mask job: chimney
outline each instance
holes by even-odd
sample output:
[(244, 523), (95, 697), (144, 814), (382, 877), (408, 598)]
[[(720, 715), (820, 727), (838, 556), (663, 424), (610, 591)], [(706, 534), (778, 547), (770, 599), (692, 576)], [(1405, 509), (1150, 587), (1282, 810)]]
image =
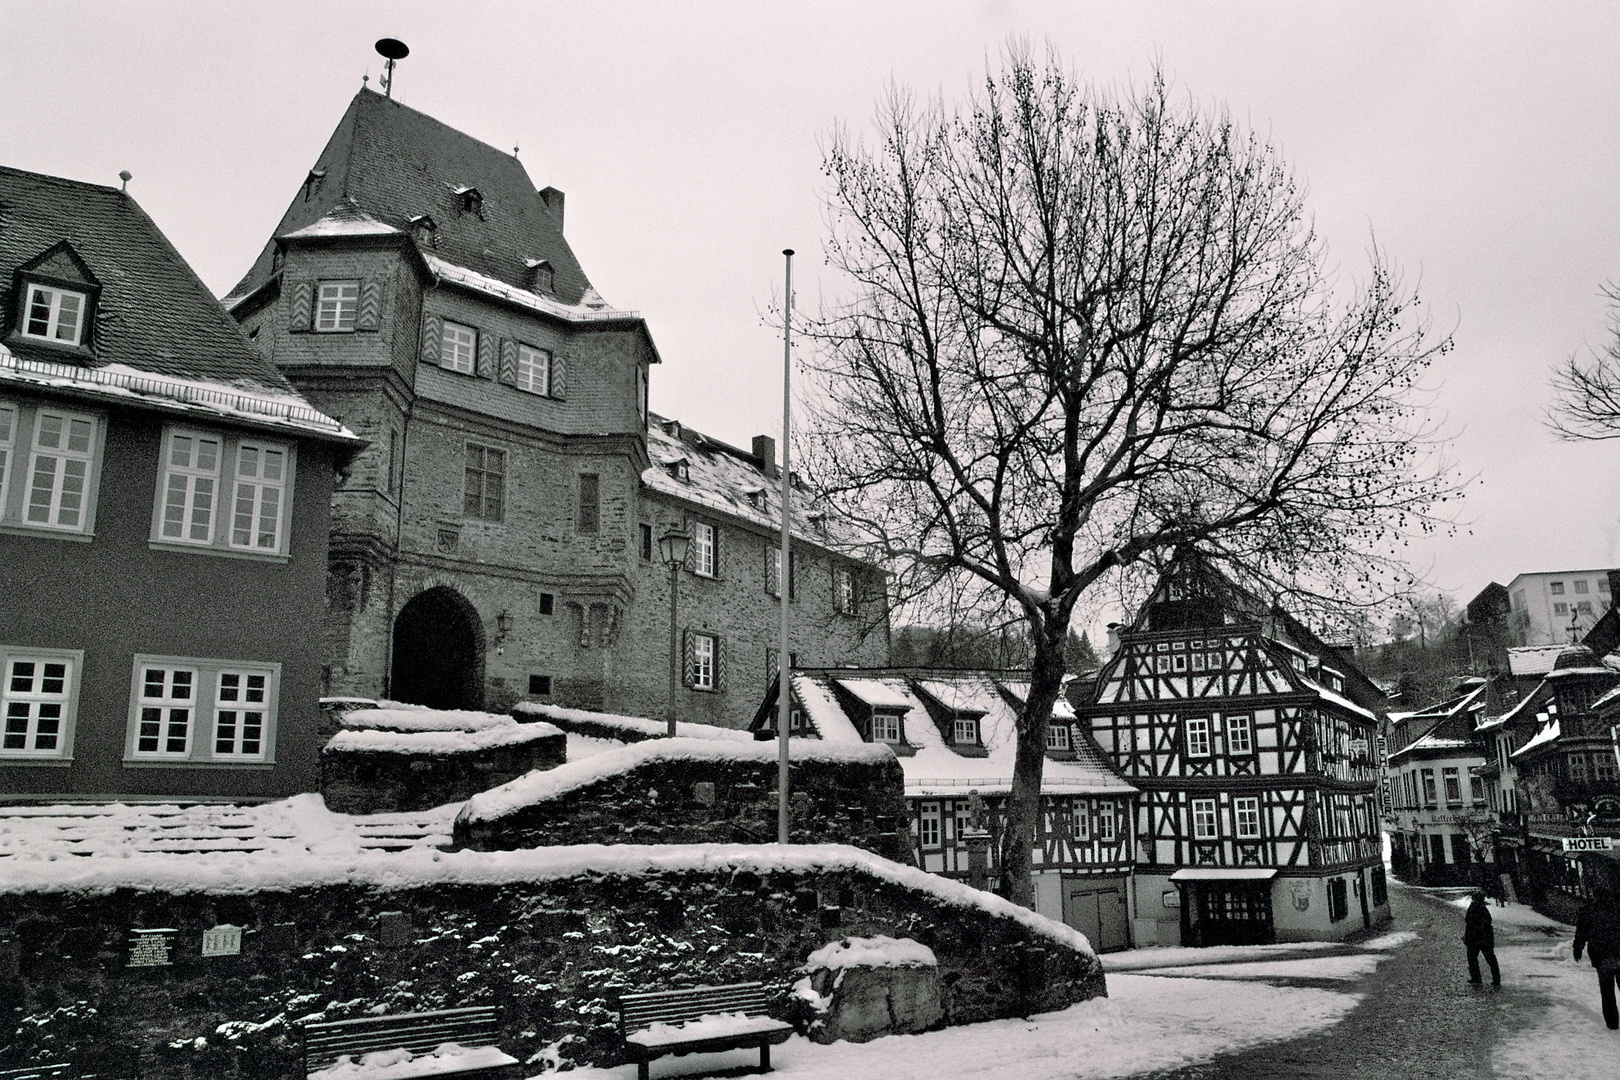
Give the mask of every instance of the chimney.
[(766, 435), (756, 435), (752, 441), (752, 449), (753, 455), (759, 462), (761, 470), (768, 478), (775, 479), (780, 478), (780, 472), (776, 460), (775, 441), (773, 437)]
[(565, 194), (551, 185), (537, 192), (556, 223), (559, 232), (563, 230)]

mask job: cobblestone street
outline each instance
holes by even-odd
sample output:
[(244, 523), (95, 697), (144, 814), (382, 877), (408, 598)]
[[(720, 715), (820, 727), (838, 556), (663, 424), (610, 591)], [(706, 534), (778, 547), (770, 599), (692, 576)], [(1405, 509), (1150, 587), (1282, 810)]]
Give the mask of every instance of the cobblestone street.
[[(1549, 994), (1550, 981), (1561, 977), (1542, 969), (1568, 955), (1569, 929), (1496, 923), (1496, 941), (1504, 981), (1501, 990), (1469, 986), (1462, 943), (1463, 912), (1437, 898), (1396, 884), (1391, 886), (1392, 931), (1412, 930), (1417, 938), (1393, 950), (1388, 959), (1356, 983), (1336, 985), (1364, 996), (1360, 1004), (1340, 1023), (1308, 1036), (1223, 1056), (1208, 1063), (1149, 1074), (1155, 1080), (1298, 1080), (1304, 1078), (1375, 1080), (1448, 1079), (1566, 1075), (1550, 1065), (1540, 1073), (1522, 1054), (1502, 1053), (1504, 1042), (1547, 1027), (1549, 1020), (1579, 1024), (1583, 1040), (1604, 1038), (1594, 993), (1586, 1010)], [(1274, 985), (1324, 986), (1327, 980), (1271, 976), (1263, 980)], [(1620, 1037), (1615, 1037), (1611, 1054), (1620, 1055)]]

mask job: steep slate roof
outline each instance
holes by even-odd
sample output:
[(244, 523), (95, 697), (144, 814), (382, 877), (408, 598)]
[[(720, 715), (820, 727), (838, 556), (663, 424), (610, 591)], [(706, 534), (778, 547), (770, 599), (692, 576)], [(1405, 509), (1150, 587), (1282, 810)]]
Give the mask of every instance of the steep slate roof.
[[(647, 449), (653, 464), (642, 472), (642, 483), (652, 490), (740, 518), (769, 530), (781, 529), (781, 479), (767, 476), (763, 464), (751, 453), (710, 438), (659, 415), (649, 413), (647, 427)], [(828, 550), (847, 548), (856, 541), (840, 531), (835, 523), (820, 515), (805, 491), (794, 488), (792, 543), (809, 543)], [(669, 468), (681, 461), (687, 462), (687, 480), (673, 476)]]
[[(275, 237), (298, 235), (347, 202), (347, 210), (404, 231), (414, 216), (428, 214), (436, 224), (436, 243), (426, 246), (444, 261), (519, 288), (526, 286), (527, 260), (548, 260), (554, 268), (554, 293), (563, 304), (580, 304), (590, 284), (561, 231), (561, 212), (546, 206), (519, 159), (398, 102), (364, 88), (356, 95), (276, 229)], [(246, 276), (229, 292), (232, 298), (245, 296), (271, 279), (275, 240), (269, 242)], [(463, 210), (457, 190), (475, 187), (482, 197), (482, 213)]]
[[(817, 735), (829, 742), (857, 743), (865, 741), (833, 691), (835, 682), (862, 699), (893, 707), (904, 707), (903, 725), (907, 743), (916, 753), (899, 757), (908, 796), (965, 796), (971, 789), (987, 795), (1010, 792), (1016, 748), (1016, 723), (1028, 682), (1009, 672), (832, 668), (794, 671), (792, 691)], [(1115, 772), (1104, 755), (1083, 732), (1071, 730), (1072, 760), (1046, 760), (1041, 787), (1044, 794), (1129, 794), (1138, 790)], [(958, 752), (944, 739), (917, 688), (958, 710), (978, 715), (981, 741), (988, 754), (973, 757)], [(756, 723), (768, 714), (774, 695), (756, 718)]]
[(10, 335), (18, 312), (13, 275), (16, 269), (66, 239), (102, 287), (91, 333), (93, 358), (77, 358), (17, 336), (6, 344), (19, 359), (97, 368), (116, 367), (182, 379), (224, 384), (248, 393), (268, 391), (308, 407), (281, 373), (265, 360), (151, 219), (129, 195), (115, 189), (0, 166), (0, 335)]
[(1515, 676), (1544, 675), (1552, 671), (1558, 655), (1566, 648), (1567, 644), (1558, 645), (1514, 647), (1507, 650), (1510, 675)]

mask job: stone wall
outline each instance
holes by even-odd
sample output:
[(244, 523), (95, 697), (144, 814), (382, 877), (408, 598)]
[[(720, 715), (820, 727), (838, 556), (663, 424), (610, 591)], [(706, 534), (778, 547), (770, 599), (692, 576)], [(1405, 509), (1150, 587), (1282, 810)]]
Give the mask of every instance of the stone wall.
[(566, 735), (556, 731), (536, 731), (532, 737), (490, 745), (471, 744), (464, 748), (414, 749), (411, 741), (427, 741), (414, 736), (405, 736), (398, 746), (384, 748), (345, 744), (336, 738), (321, 751), (321, 792), (329, 809), (338, 813), (363, 814), (421, 810), (467, 799), (477, 793), (504, 784), (533, 770), (546, 770), (561, 765), (566, 757)]
[[(456, 846), (487, 851), (584, 843), (684, 844), (691, 843), (767, 843), (777, 839), (778, 817), (776, 745), (678, 739), (642, 742), (564, 766), (543, 775), (520, 780), (472, 800), (455, 822)], [(881, 747), (807, 748), (796, 742), (789, 780), (792, 843), (848, 843), (891, 859), (909, 861), (901, 832), (905, 827), (904, 783), (899, 761)]]
[[(477, 885), (431, 880), (396, 889), (370, 884), (315, 885), (245, 894), (140, 890), (24, 892), (7, 895), (0, 916), (0, 1068), (71, 1060), (82, 1074), (149, 1080), (297, 1080), (301, 1075), (299, 1022), (487, 1003), (501, 1010), (502, 1048), (539, 1071), (547, 1065), (622, 1062), (614, 1002), (617, 992), (763, 979), (776, 995), (778, 1015), (791, 1015), (789, 989), (810, 952), (843, 936), (881, 934), (915, 938), (937, 955), (947, 1024), (1042, 1013), (1107, 992), (1099, 965), (1069, 931), (984, 894), (843, 848), (796, 849), (793, 862), (779, 868), (742, 849), (701, 848), (688, 861), (706, 867), (616, 874), (587, 868), (550, 880), (536, 870)], [(170, 965), (128, 967), (130, 930), (149, 927), (174, 928)], [(202, 934), (219, 923), (245, 927), (239, 955), (202, 957)], [(474, 880), (498, 860), (531, 859), (541, 852), (501, 855), (443, 855), (444, 861), (471, 861)], [(695, 849), (665, 849), (667, 859)]]

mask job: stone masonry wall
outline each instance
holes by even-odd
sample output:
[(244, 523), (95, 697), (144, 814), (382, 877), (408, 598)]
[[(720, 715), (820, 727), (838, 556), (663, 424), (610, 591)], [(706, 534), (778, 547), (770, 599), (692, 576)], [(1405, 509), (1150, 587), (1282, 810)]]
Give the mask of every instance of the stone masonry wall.
[[(495, 820), (475, 820), (466, 812), (455, 822), (455, 846), (484, 851), (589, 843), (679, 844), (696, 843), (769, 843), (777, 835), (776, 761), (654, 760), (573, 790), (560, 797), (526, 806)], [(906, 821), (901, 767), (893, 757), (880, 762), (806, 760), (790, 764), (791, 842), (801, 844), (838, 843), (862, 848), (892, 860), (910, 862), (900, 833)]]
[(337, 813), (360, 814), (422, 810), (462, 800), (535, 770), (551, 769), (563, 763), (566, 757), (566, 735), (557, 733), (510, 745), (489, 747), (454, 753), (430, 754), (323, 748), (321, 754), (321, 792), (328, 808)]
[[(539, 1070), (546, 1064), (614, 1064), (623, 1060), (613, 999), (619, 992), (754, 980), (766, 981), (776, 995), (778, 1016), (790, 1016), (787, 991), (810, 952), (842, 936), (880, 934), (918, 939), (937, 953), (944, 989), (946, 1022), (958, 1024), (1053, 1010), (1107, 992), (1097, 960), (1010, 919), (848, 867), (834, 870), (670, 872), (628, 876), (596, 875), (504, 885), (341, 886), (241, 895), (176, 894), (125, 889), (98, 895), (53, 892), (7, 895), (0, 915), (0, 1069), (64, 1060), (108, 1080), (296, 1080), (302, 1076), (299, 1022), (489, 1003), (500, 1009), (503, 1049)], [(127, 967), (129, 930), (151, 926), (176, 929), (169, 966)], [(202, 957), (202, 932), (222, 923), (245, 927), (240, 955)]]

